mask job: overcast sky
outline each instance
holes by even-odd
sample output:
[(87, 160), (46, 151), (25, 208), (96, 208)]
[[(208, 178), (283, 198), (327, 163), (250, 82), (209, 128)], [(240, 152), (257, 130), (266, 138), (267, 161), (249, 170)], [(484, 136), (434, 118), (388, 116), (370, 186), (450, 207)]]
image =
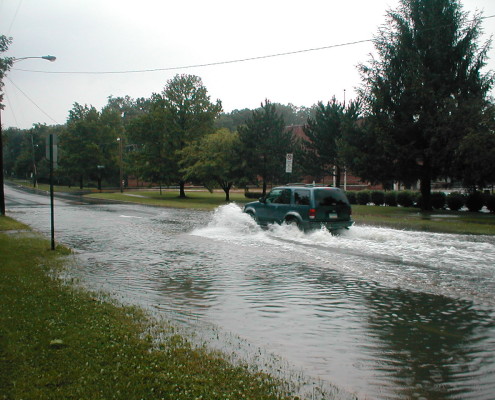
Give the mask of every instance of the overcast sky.
[[(248, 1), (226, 0), (133, 0), (0, 0), (0, 33), (13, 37), (14, 41), (6, 55), (17, 57), (52, 55), (58, 57), (54, 63), (39, 59), (30, 59), (17, 62), (5, 81), (5, 109), (2, 113), (3, 127), (30, 128), (34, 123), (63, 124), (74, 102), (88, 104), (100, 109), (106, 104), (108, 96), (148, 97), (154, 92), (161, 92), (167, 81), (179, 73), (200, 75), (213, 101), (221, 99), (224, 111), (258, 107), (263, 100), (308, 107), (321, 100), (326, 102), (334, 96), (339, 100), (353, 98), (360, 81), (356, 66), (368, 60), (373, 48), (370, 42), (334, 47), (330, 46), (370, 40), (384, 22), (386, 10), (397, 6), (398, 0), (252, 0)], [(463, 0), (464, 10), (471, 12), (482, 10), (485, 16), (495, 15), (495, 0)], [(227, 64), (189, 68), (182, 67), (259, 57), (324, 47), (329, 48), (288, 55)], [(485, 40), (495, 32), (495, 18), (484, 20)], [(162, 69), (154, 72), (98, 74), (94, 72), (117, 72)], [(495, 51), (492, 47), (488, 69), (495, 70)]]

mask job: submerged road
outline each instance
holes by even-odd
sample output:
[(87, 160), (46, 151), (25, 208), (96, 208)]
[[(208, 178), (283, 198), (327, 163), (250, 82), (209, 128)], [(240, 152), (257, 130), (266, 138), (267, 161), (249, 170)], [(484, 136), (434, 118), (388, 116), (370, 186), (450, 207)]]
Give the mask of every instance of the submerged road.
[[(80, 200), (57, 199), (55, 206), (56, 240), (75, 249), (76, 264), (70, 274), (91, 289), (104, 290), (123, 302), (143, 306), (164, 318), (200, 333), (198, 338), (226, 351), (236, 351), (262, 367), (270, 367), (271, 360), (336, 388), (333, 392), (342, 399), (350, 392), (367, 399), (465, 399), (492, 400), (495, 395), (495, 237), (488, 236), (452, 235), (402, 231), (370, 227), (354, 227), (337, 238), (324, 231), (305, 234), (290, 226), (276, 226), (263, 231), (234, 204), (223, 206), (212, 212), (158, 208), (127, 204), (86, 204)], [(24, 192), (6, 186), (7, 214), (50, 236), (49, 198)]]

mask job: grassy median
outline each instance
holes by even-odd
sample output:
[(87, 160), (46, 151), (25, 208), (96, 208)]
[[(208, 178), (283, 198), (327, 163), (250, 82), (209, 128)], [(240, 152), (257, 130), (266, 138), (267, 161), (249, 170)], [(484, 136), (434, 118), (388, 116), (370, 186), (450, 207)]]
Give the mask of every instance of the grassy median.
[(250, 372), (247, 366), (233, 366), (220, 355), (204, 348), (196, 349), (183, 337), (174, 333), (172, 327), (160, 327), (166, 334), (159, 344), (149, 335), (150, 321), (139, 309), (116, 306), (100, 297), (64, 283), (56, 277), (66, 263), (67, 249), (60, 248), (50, 252), (50, 242), (30, 232), (27, 227), (3, 215), (0, 219), (0, 269), (2, 277), (0, 281), (0, 399), (246, 399), (294, 399), (289, 394), (281, 392), (281, 382), (264, 373)]

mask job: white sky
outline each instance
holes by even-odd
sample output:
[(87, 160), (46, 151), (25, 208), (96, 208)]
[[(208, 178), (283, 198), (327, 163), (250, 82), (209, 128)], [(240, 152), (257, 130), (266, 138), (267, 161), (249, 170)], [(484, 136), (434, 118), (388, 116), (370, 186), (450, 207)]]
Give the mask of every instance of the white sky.
[[(373, 48), (370, 42), (266, 59), (214, 66), (144, 73), (112, 74), (59, 74), (26, 72), (19, 69), (53, 72), (102, 71), (122, 71), (178, 67), (241, 59), (341, 44), (370, 39), (385, 20), (384, 16), (387, 9), (396, 7), (398, 0), (252, 0), (248, 1), (220, 0), (0, 0), (0, 33), (13, 37), (14, 41), (6, 55), (16, 57), (54, 55), (58, 60), (53, 63), (38, 59), (18, 61), (5, 80), (5, 109), (2, 113), (3, 127), (30, 128), (34, 123), (63, 124), (74, 102), (91, 105), (99, 109), (106, 104), (108, 96), (148, 97), (154, 92), (161, 92), (167, 81), (178, 73), (200, 75), (213, 101), (221, 99), (224, 111), (258, 107), (263, 100), (308, 107), (319, 101), (328, 101), (334, 95), (342, 102), (345, 88), (347, 99), (355, 97), (354, 89), (361, 82), (355, 65), (367, 61)], [(463, 0), (464, 10), (471, 12), (482, 9), (484, 16), (495, 15), (495, 0)], [(495, 18), (484, 20), (485, 39), (495, 33)], [(495, 49), (491, 48), (488, 69), (495, 70)]]

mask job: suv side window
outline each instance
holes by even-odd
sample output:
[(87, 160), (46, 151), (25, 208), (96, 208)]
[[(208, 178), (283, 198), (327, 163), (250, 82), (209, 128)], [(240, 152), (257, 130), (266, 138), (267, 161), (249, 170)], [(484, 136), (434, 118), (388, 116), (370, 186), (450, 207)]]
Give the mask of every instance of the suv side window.
[(309, 205), (310, 203), (310, 191), (308, 190), (300, 189), (296, 189), (295, 191), (294, 200), (296, 205)]
[(285, 204), (290, 204), (290, 201), (291, 193), (290, 189), (273, 189), (269, 194), (266, 199), (266, 203)]

